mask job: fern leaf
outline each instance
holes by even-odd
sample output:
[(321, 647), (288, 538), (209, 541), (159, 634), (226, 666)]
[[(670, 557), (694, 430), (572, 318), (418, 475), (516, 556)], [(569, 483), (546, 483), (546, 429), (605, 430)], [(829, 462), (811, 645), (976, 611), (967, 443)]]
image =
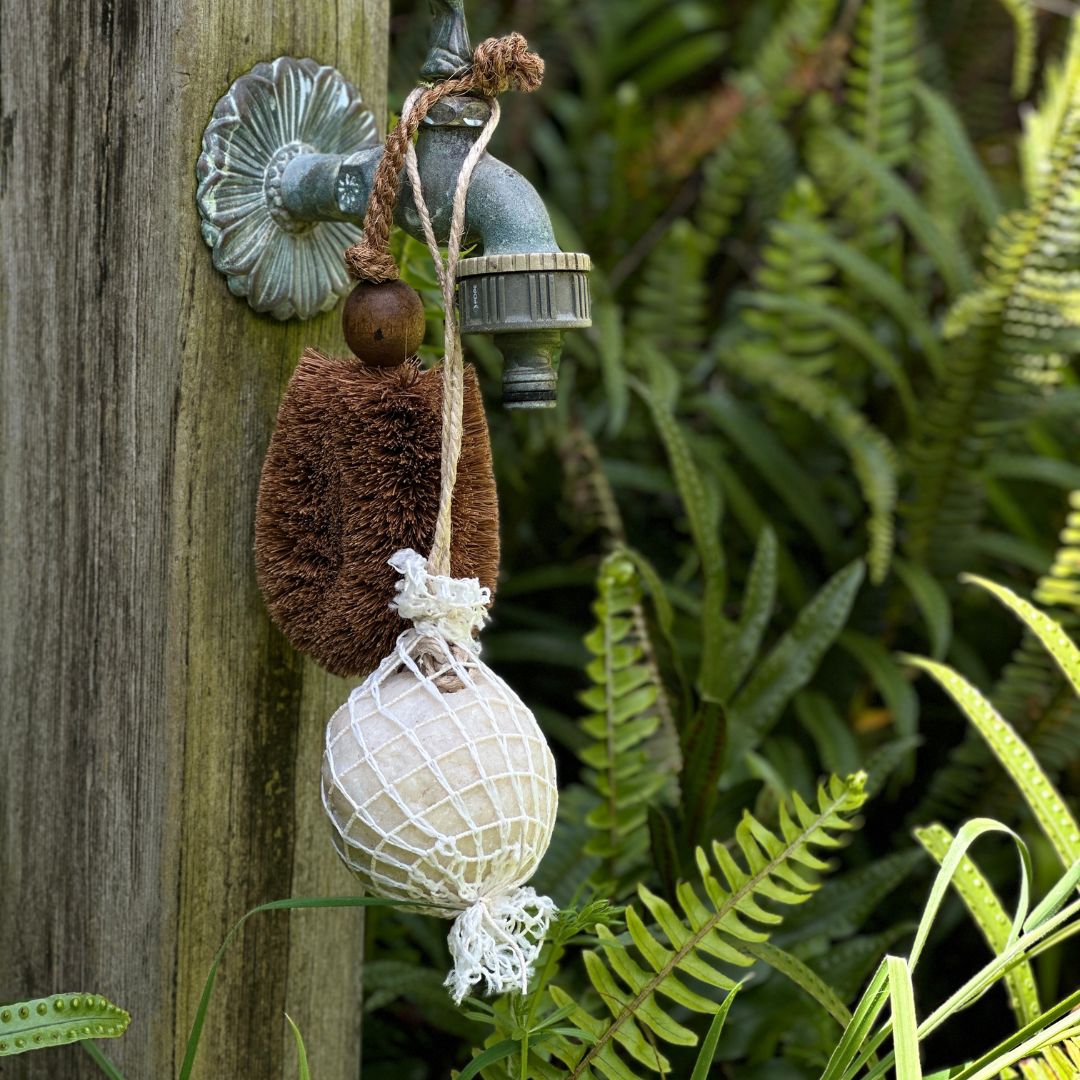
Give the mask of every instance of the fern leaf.
[(783, 445), (772, 429), (722, 387), (718, 386), (707, 395), (694, 400), (693, 405), (707, 414), (718, 426), (723, 434), (754, 467), (763, 482), (777, 494), (802, 528), (824, 553), (835, 555), (842, 545), (839, 530), (813, 479), (804, 467)]
[(775, 533), (770, 527), (764, 527), (761, 531), (747, 580), (740, 619), (718, 659), (718, 672), (715, 690), (720, 701), (726, 703), (742, 682), (756, 657), (776, 599), (777, 579), (777, 547)]
[(649, 842), (647, 824), (648, 804), (666, 784), (666, 775), (653, 767), (643, 746), (660, 725), (656, 705), (659, 691), (638, 640), (633, 615), (641, 600), (640, 582), (632, 560), (619, 552), (605, 558), (598, 575), (597, 596), (593, 608), (599, 623), (584, 641), (593, 658), (586, 670), (593, 685), (580, 696), (582, 701), (591, 711), (579, 724), (590, 742), (578, 755), (586, 766), (585, 781), (599, 795), (599, 803), (586, 815), (586, 823), (594, 832), (584, 849), (586, 854), (601, 857), (605, 879), (616, 881), (639, 869), (646, 859)]
[(1076, 693), (1080, 696), (1080, 651), (1058, 622), (1007, 588), (976, 575), (962, 575), (963, 581), (977, 585), (987, 591), (1023, 621), (1027, 627), (1040, 641), (1057, 663)]
[[(773, 226), (762, 250), (762, 262), (755, 275), (755, 294), (777, 299), (796, 298), (809, 308), (830, 310), (838, 305), (837, 289), (830, 283), (835, 274), (833, 266), (817, 252), (806, 250), (793, 243), (789, 233)], [(763, 305), (744, 312), (744, 323), (764, 338), (783, 355), (799, 363), (800, 368), (813, 374), (824, 373), (832, 364), (836, 343), (834, 334), (829, 324), (790, 311), (780, 314)], [(778, 221), (820, 225), (824, 214), (824, 202), (808, 177), (800, 177), (785, 196)]]
[[(915, 88), (915, 95), (925, 117), (936, 136), (937, 156), (946, 156), (952, 164), (953, 171), (960, 181), (954, 185), (956, 195), (971, 204), (984, 228), (990, 228), (1000, 216), (1002, 209), (1000, 198), (978, 156), (961, 119), (948, 99), (924, 83), (918, 82)], [(929, 160), (926, 165), (932, 169), (935, 163)]]
[(1042, 577), (1034, 593), (1035, 601), (1042, 605), (1066, 609), (1080, 617), (1080, 490), (1071, 493), (1069, 497), (1069, 513), (1060, 537), (1060, 544), (1050, 571)]
[[(1028, 630), (993, 689), (991, 700), (995, 708), (1011, 721), (1047, 771), (1056, 776), (1080, 757), (1080, 702), (1034, 634)], [(950, 756), (950, 761), (935, 773), (928, 795), (916, 814), (921, 819), (947, 814), (958, 815), (978, 805), (997, 806), (1001, 796), (995, 785), (986, 786), (985, 774), (991, 758), (983, 740), (972, 731)], [(1070, 495), (1070, 510), (1051, 569), (1039, 579), (1033, 594), (1035, 601), (1053, 609), (1053, 614), (1064, 630), (1076, 633), (1080, 626), (1080, 492)]]
[[(848, 346), (861, 356), (894, 387), (910, 424), (914, 425), (918, 407), (911, 383), (901, 363), (852, 315), (838, 308), (828, 307), (822, 299), (809, 300), (802, 296), (757, 290), (746, 294), (742, 298), (747, 305), (776, 317), (773, 325), (784, 325), (789, 319), (803, 325), (815, 325), (830, 332), (839, 344)], [(747, 316), (747, 325), (768, 326), (762, 323), (753, 324)], [(804, 251), (802, 257), (809, 260), (809, 255)]]
[[(916, 63), (916, 24), (913, 0), (869, 0), (861, 5), (854, 29), (845, 100), (845, 115), (850, 147), (862, 153), (839, 153), (834, 144), (823, 154), (819, 139), (810, 145), (810, 160), (813, 171), (840, 201), (841, 216), (853, 226), (855, 247), (874, 256), (876, 262), (897, 265), (899, 231), (893, 218), (896, 188), (903, 188), (892, 178), (892, 168), (902, 165), (909, 155), (912, 141)], [(834, 128), (826, 116), (828, 130)], [(906, 200), (908, 209), (914, 200)]]
[(998, 759), (1017, 785), (1036, 819), (1065, 866), (1069, 867), (1080, 858), (1080, 829), (1065, 803), (1053, 786), (1030, 750), (984, 696), (961, 675), (944, 665), (923, 658), (908, 656), (907, 661), (929, 673), (951, 695), (986, 741)]
[(687, 372), (699, 361), (705, 342), (706, 307), (705, 263), (708, 252), (701, 234), (684, 218), (673, 223), (646, 259), (635, 295), (629, 326), (629, 338), (634, 349), (649, 348), (668, 359), (679, 372)]
[(729, 135), (706, 162), (703, 171), (703, 182), (695, 219), (710, 254), (715, 252), (750, 191), (758, 191), (770, 172), (787, 171), (779, 164), (793, 159), (789, 137), (780, 123), (805, 94), (799, 78), (799, 64), (804, 64), (824, 40), (836, 12), (837, 0), (793, 0), (773, 26), (748, 69), (736, 75), (732, 83), (747, 105)]
[(840, 159), (858, 182), (875, 190), (883, 212), (896, 214), (907, 227), (930, 259), (934, 261), (950, 294), (955, 295), (970, 287), (972, 271), (964, 249), (944, 234), (919, 197), (888, 165), (882, 157), (838, 131), (830, 131), (822, 135), (832, 153)]
[(767, 943), (742, 945), (743, 950), (785, 976), (817, 1002), (841, 1027), (845, 1027), (851, 1018), (850, 1012), (835, 990), (820, 976), (793, 954)]
[(929, 562), (948, 576), (964, 565), (982, 513), (983, 497), (978, 474), (997, 421), (1019, 415), (1061, 380), (1062, 354), (1075, 350), (1080, 326), (1080, 284), (1068, 253), (1076, 250), (1080, 227), (1080, 39), (1074, 31), (1065, 63), (1050, 77), (1042, 105), (1029, 122), (1021, 147), (1025, 166), (1026, 207), (1003, 216), (990, 235), (982, 283), (955, 304), (946, 322), (946, 333), (956, 339), (915, 446), (915, 496), (911, 503), (908, 550), (917, 561)]
[[(1000, 954), (1008, 944), (1010, 920), (992, 886), (980, 871), (969, 855), (964, 855), (952, 882), (965, 906), (994, 954)], [(1025, 958), (1005, 975), (1005, 979), (1010, 1005), (1021, 1027), (1037, 1018), (1041, 1013), (1033, 970)], [(915, 829), (915, 835), (922, 847), (941, 865), (954, 839), (953, 835), (942, 825), (935, 824)]]
[(63, 993), (44, 998), (0, 1006), (0, 1056), (11, 1056), (38, 1049), (90, 1039), (119, 1037), (124, 1034), (130, 1022), (130, 1014), (98, 995), (78, 993)]
[[(571, 500), (582, 517), (595, 523), (606, 535), (607, 546), (622, 549), (633, 562), (650, 597), (660, 631), (666, 638), (677, 667), (677, 655), (671, 636), (673, 613), (659, 575), (643, 554), (628, 548), (622, 516), (610, 481), (605, 473), (599, 450), (594, 440), (580, 424), (573, 423), (560, 449)], [(633, 610), (634, 629), (643, 650), (643, 662), (649, 667), (653, 682), (658, 688), (657, 710), (660, 717), (660, 727), (649, 748), (650, 754), (659, 769), (673, 780), (681, 770), (681, 756), (672, 701), (662, 680), (656, 650), (643, 604), (638, 603)]]
[(671, 412), (646, 387), (635, 381), (633, 387), (647, 404), (666, 451), (702, 566), (703, 578), (702, 657), (699, 679), (700, 694), (708, 701), (719, 701), (715, 684), (720, 675), (719, 654), (730, 632), (730, 627), (722, 611), (726, 586), (726, 565), (719, 534), (720, 509), (718, 496), (706, 483), (696, 464), (684, 434)]
[(1021, 98), (1029, 91), (1034, 67), (1037, 47), (1036, 6), (1033, 0), (999, 0), (1015, 23), (1016, 41), (1012, 80), (1012, 90), (1014, 97)]
[(910, 147), (913, 122), (915, 77), (916, 73), (914, 4), (909, 0), (870, 0), (862, 5), (855, 25), (846, 99), (848, 107), (848, 123), (853, 134), (869, 152), (888, 165), (897, 165), (905, 159)]
[(863, 563), (855, 562), (831, 578), (803, 609), (790, 629), (756, 668), (746, 684), (732, 701), (729, 711), (729, 761), (738, 762), (747, 751), (755, 748), (774, 725), (791, 696), (806, 685), (824, 654), (842, 630), (863, 577)]
[(612, 1016), (607, 1022), (599, 1021), (558, 987), (550, 988), (556, 1006), (573, 1006), (568, 1019), (588, 1035), (588, 1041), (563, 1036), (552, 1041), (552, 1054), (569, 1066), (568, 1080), (597, 1076), (641, 1076), (619, 1056), (624, 1053), (651, 1072), (668, 1072), (671, 1066), (650, 1039), (677, 1045), (695, 1045), (697, 1035), (670, 1015), (664, 1000), (675, 1003), (684, 1013), (717, 1014), (721, 1003), (690, 989), (679, 976), (690, 977), (728, 992), (737, 984), (717, 963), (741, 969), (753, 962), (746, 950), (767, 942), (770, 930), (782, 919), (772, 908), (803, 903), (817, 887), (815, 875), (829, 867), (816, 852), (835, 849), (865, 800), (863, 774), (843, 780), (833, 777), (819, 788), (814, 808), (795, 795), (790, 805), (781, 804), (779, 832), (770, 831), (747, 812), (737, 830), (732, 849), (714, 842), (710, 856), (698, 849), (701, 892), (684, 882), (678, 889), (679, 914), (671, 904), (639, 885), (639, 900), (656, 924), (650, 928), (634, 908), (627, 909), (628, 944), (598, 928), (599, 949), (584, 954), (591, 983)]
[(879, 585), (887, 575), (892, 555), (894, 532), (893, 516), (897, 499), (898, 457), (891, 443), (880, 431), (872, 426), (845, 395), (802, 371), (788, 361), (760, 346), (745, 345), (721, 354), (722, 362), (745, 378), (782, 396), (828, 428), (842, 444), (851, 458), (855, 473), (870, 510), (867, 526), (870, 542), (867, 558), (872, 582)]
[(809, 251), (819, 249), (844, 275), (852, 290), (882, 305), (918, 345), (932, 371), (939, 373), (945, 371), (945, 355), (937, 335), (921, 308), (897, 278), (875, 260), (848, 243), (838, 239), (824, 228), (797, 222), (787, 222), (780, 226)]

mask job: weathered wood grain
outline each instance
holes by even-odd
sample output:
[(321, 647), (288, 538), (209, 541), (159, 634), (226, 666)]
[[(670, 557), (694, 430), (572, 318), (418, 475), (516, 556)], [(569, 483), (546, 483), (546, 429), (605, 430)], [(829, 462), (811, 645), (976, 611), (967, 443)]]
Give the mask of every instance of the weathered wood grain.
[[(286, 326), (256, 315), (229, 294), (199, 236), (194, 171), (202, 130), (219, 95), (253, 63), (287, 53), (335, 64), (359, 84), (380, 118), (384, 115), (387, 0), (291, 3), (280, 0), (104, 0), (80, 5), (47, 0), (0, 0), (0, 494), (0, 1000), (15, 1000), (62, 989), (97, 990), (128, 1007), (135, 1018), (124, 1041), (104, 1045), (131, 1080), (174, 1077), (210, 959), (231, 923), (258, 902), (286, 896), (350, 891), (327, 839), (316, 787), (322, 725), (348, 688), (297, 659), (268, 621), (254, 583), (252, 527), (258, 472), (280, 394), (304, 344), (342, 350), (337, 316)], [(355, 1080), (358, 1073), (361, 913), (356, 911), (259, 915), (229, 955), (218, 985), (195, 1076), (250, 1080), (291, 1075), (296, 1065), (282, 1014), (287, 1008), (304, 1032), (318, 1080)], [(18, 1078), (79, 1078), (99, 1075), (78, 1046), (15, 1058)]]

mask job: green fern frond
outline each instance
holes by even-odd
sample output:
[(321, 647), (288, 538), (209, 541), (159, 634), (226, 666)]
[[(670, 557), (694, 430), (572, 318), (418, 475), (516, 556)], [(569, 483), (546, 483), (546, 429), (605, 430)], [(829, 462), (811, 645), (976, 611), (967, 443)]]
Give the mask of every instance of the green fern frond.
[(838, 6), (837, 0), (790, 0), (780, 18), (775, 21), (768, 36), (756, 55), (749, 74), (780, 116), (803, 100), (806, 91), (797, 78), (799, 65), (805, 62), (821, 45), (833, 22)]
[(1033, 594), (1035, 602), (1039, 605), (1063, 609), (1080, 618), (1080, 490), (1069, 493), (1069, 513), (1060, 536), (1059, 546), (1049, 572), (1041, 578)]
[(599, 795), (599, 803), (585, 818), (593, 832), (584, 853), (602, 858), (601, 873), (607, 881), (620, 881), (646, 863), (649, 840), (647, 821), (648, 805), (664, 787), (668, 778), (650, 760), (644, 746), (661, 723), (656, 707), (659, 690), (649, 666), (643, 662), (643, 651), (636, 632), (634, 614), (641, 601), (641, 584), (633, 562), (624, 554), (616, 552), (602, 562), (597, 583), (597, 598), (592, 608), (599, 622), (584, 641), (593, 658), (586, 670), (593, 685), (580, 696), (583, 703), (592, 711), (579, 724), (591, 743), (578, 753), (587, 768), (583, 779)]
[(915, 94), (926, 123), (923, 139), (924, 152), (918, 155), (927, 178), (926, 201), (940, 224), (954, 224), (965, 208), (971, 208), (984, 228), (991, 228), (1002, 212), (1001, 200), (981, 161), (955, 108), (945, 96), (923, 83), (916, 83)]
[[(1051, 776), (1057, 776), (1080, 758), (1080, 700), (1071, 691), (1063, 674), (1033, 633), (1027, 630), (990, 694), (994, 709), (1009, 719)], [(944, 815), (955, 817), (974, 808), (1001, 804), (998, 785), (987, 786), (986, 777), (992, 757), (984, 742), (975, 732), (970, 732), (932, 779), (930, 789), (917, 814), (922, 819)], [(1080, 491), (1069, 496), (1069, 510), (1051, 569), (1039, 579), (1033, 592), (1034, 602), (1048, 608), (1065, 633), (1080, 635)]]
[[(891, 180), (891, 171), (909, 157), (912, 141), (916, 71), (916, 21), (913, 0), (869, 0), (861, 5), (855, 25), (847, 77), (843, 126), (850, 133), (852, 148), (863, 155), (828, 153), (828, 168), (823, 165), (820, 152), (811, 148), (811, 160), (816, 175), (831, 179), (829, 190), (840, 197), (841, 216), (852, 225), (855, 246), (874, 255), (876, 260), (891, 266), (897, 265), (899, 231), (881, 179)], [(875, 166), (879, 176), (866, 177), (866, 162)], [(829, 124), (828, 129), (843, 139), (843, 132)]]
[(714, 841), (710, 856), (699, 848), (697, 858), (702, 892), (685, 882), (678, 887), (679, 910), (641, 885), (638, 890), (644, 913), (629, 907), (625, 913), (629, 941), (604, 928), (597, 928), (600, 947), (584, 954), (590, 982), (611, 1015), (607, 1020), (598, 1019), (557, 986), (549, 989), (555, 1007), (571, 1009), (567, 1018), (589, 1038), (558, 1037), (548, 1044), (552, 1055), (568, 1067), (567, 1079), (640, 1077), (642, 1067), (650, 1072), (670, 1072), (670, 1065), (655, 1042), (695, 1046), (697, 1035), (671, 1015), (669, 1001), (683, 1012), (714, 1014), (721, 1008), (714, 994), (698, 993), (683, 980), (690, 978), (706, 987), (729, 991), (737, 985), (734, 974), (754, 961), (741, 946), (764, 943), (783, 917), (774, 908), (804, 903), (817, 887), (816, 876), (829, 868), (817, 852), (837, 848), (865, 799), (865, 776), (857, 774), (844, 780), (834, 777), (819, 788), (814, 808), (794, 794), (790, 806), (781, 804), (779, 832), (769, 830), (747, 812), (728, 847)]
[(791, 697), (808, 683), (825, 653), (836, 639), (846, 623), (864, 575), (864, 565), (858, 560), (831, 577), (802, 609), (789, 629), (755, 667), (745, 684), (734, 697), (728, 710), (729, 738), (728, 761), (740, 762), (744, 754), (758, 746), (774, 726)]
[(1066, 61), (1050, 81), (1041, 107), (1029, 123), (1022, 145), (1025, 166), (1026, 207), (1001, 217), (988, 242), (982, 283), (953, 306), (946, 323), (946, 333), (955, 340), (914, 449), (916, 489), (909, 516), (908, 551), (949, 576), (967, 561), (969, 546), (982, 512), (983, 496), (977, 475), (996, 422), (1021, 415), (1033, 400), (1060, 382), (1064, 355), (1076, 349), (1080, 328), (1080, 280), (1073, 255), (1080, 241), (1080, 36), (1074, 33)]
[(895, 513), (898, 489), (898, 455), (888, 439), (868, 422), (863, 414), (846, 396), (762, 345), (754, 344), (727, 351), (720, 356), (725, 366), (758, 385), (768, 389), (794, 404), (831, 431), (850, 456), (855, 474), (870, 511), (867, 527), (869, 538), (868, 562), (872, 581), (878, 585), (887, 576), (893, 549)]
[(694, 220), (711, 253), (715, 252), (740, 211), (749, 192), (779, 173), (788, 171), (784, 166), (794, 160), (789, 138), (781, 122), (806, 94), (798, 76), (800, 64), (805, 64), (822, 43), (833, 22), (838, 5), (837, 0), (792, 0), (773, 26), (748, 68), (734, 76), (733, 83), (746, 105), (728, 136), (704, 164), (702, 187)]
[[(597, 444), (585, 428), (574, 421), (559, 448), (570, 499), (580, 519), (603, 532), (606, 549), (626, 549), (628, 540), (623, 520), (611, 483), (606, 474)], [(643, 603), (637, 603), (633, 611), (634, 631), (643, 651), (642, 661), (649, 667), (653, 682), (658, 688), (657, 710), (660, 717), (660, 727), (649, 748), (651, 756), (660, 770), (673, 779), (681, 770), (681, 755), (672, 699), (663, 682), (655, 645)], [(630, 552), (631, 556), (649, 594), (662, 632), (670, 638), (671, 613), (665, 607), (667, 602), (662, 581), (648, 562), (638, 552)]]
[(1016, 41), (1012, 80), (1012, 90), (1014, 97), (1019, 98), (1024, 96), (1029, 90), (1034, 69), (1037, 44), (1036, 6), (1033, 0), (999, 0), (1015, 23)]
[[(792, 242), (791, 234), (773, 227), (762, 249), (762, 262), (756, 273), (756, 293), (772, 297), (797, 298), (809, 309), (835, 307), (839, 302), (838, 291), (832, 283), (835, 273), (834, 267), (817, 251), (809, 250)], [(744, 323), (775, 345), (782, 355), (798, 362), (800, 367), (811, 374), (821, 374), (831, 367), (835, 359), (836, 338), (832, 327), (812, 317), (788, 310), (781, 312), (766, 305), (756, 305), (744, 312)], [(800, 177), (785, 196), (778, 219), (816, 225), (823, 220), (825, 208), (824, 202), (809, 177)]]
[(38, 1049), (92, 1039), (118, 1037), (124, 1034), (130, 1022), (130, 1014), (99, 995), (76, 993), (63, 993), (44, 998), (0, 1006), (0, 1056), (11, 1056)]
[(629, 339), (636, 350), (649, 350), (663, 356), (681, 373), (687, 372), (700, 360), (705, 341), (706, 305), (705, 264), (708, 252), (702, 235), (685, 219), (679, 219), (672, 224), (663, 238), (653, 249), (645, 262), (635, 296), (629, 328)]
[(1080, 828), (1064, 800), (1054, 787), (1031, 751), (985, 697), (962, 676), (945, 665), (917, 657), (908, 657), (909, 662), (927, 672), (950, 694), (985, 740), (995, 756), (1019, 789), (1039, 825), (1066, 868), (1071, 867), (1080, 857)]
[(714, 254), (728, 235), (734, 220), (739, 214), (749, 192), (759, 184), (766, 168), (766, 153), (788, 143), (786, 133), (766, 107), (749, 103), (723, 142), (706, 160), (702, 169), (702, 184), (695, 209), (694, 222), (709, 255)]
[(846, 97), (848, 128), (864, 147), (887, 165), (896, 166), (905, 159), (910, 149), (913, 124), (915, 79), (917, 71), (916, 47), (916, 18), (912, 0), (868, 0), (861, 7), (856, 21)]

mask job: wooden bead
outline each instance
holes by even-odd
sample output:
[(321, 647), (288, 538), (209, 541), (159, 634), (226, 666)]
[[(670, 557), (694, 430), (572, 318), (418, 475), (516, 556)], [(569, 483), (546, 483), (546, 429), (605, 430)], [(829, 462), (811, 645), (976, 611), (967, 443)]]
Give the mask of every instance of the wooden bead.
[(400, 280), (381, 283), (359, 282), (347, 297), (342, 315), (344, 336), (349, 347), (363, 363), (373, 366), (396, 366), (416, 354), (425, 336), (425, 318), (422, 300), (414, 289)]

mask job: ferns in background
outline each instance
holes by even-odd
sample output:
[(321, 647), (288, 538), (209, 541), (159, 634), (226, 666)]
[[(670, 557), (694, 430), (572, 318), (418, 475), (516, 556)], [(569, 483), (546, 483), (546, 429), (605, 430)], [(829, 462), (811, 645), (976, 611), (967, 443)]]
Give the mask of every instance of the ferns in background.
[[(1012, 721), (1020, 735), (1029, 743), (1043, 767), (1056, 777), (1072, 762), (1080, 761), (1080, 701), (1070, 688), (1065, 677), (1030, 630), (1025, 630), (1021, 641), (991, 692), (990, 700), (997, 711)], [(951, 760), (935, 775), (925, 800), (918, 811), (920, 816), (944, 814), (952, 817), (980, 806), (999, 807), (1001, 802), (998, 784), (987, 791), (986, 778), (990, 757), (984, 742), (973, 731), (953, 752)], [(1032, 596), (1036, 603), (1049, 608), (1065, 631), (1076, 632), (1080, 625), (1080, 493), (1074, 492), (1069, 497), (1070, 510), (1051, 569), (1039, 579)]]
[(600, 567), (594, 611), (599, 622), (585, 643), (593, 657), (586, 670), (593, 684), (580, 698), (592, 712), (580, 722), (589, 743), (577, 752), (587, 768), (582, 779), (600, 798), (585, 820), (594, 833), (583, 850), (602, 859), (599, 876), (618, 887), (619, 881), (637, 881), (648, 856), (647, 806), (668, 783), (664, 771), (656, 767), (644, 748), (661, 723), (656, 706), (660, 692), (651, 669), (645, 662), (634, 615), (641, 602), (641, 589), (635, 567), (627, 555), (618, 552), (606, 558)]
[[(981, 1021), (958, 1033), (965, 1077), (1026, 1068), (1068, 1044), (1075, 945), (1058, 942), (1062, 961), (1038, 935), (1069, 906), (1070, 870), (1022, 917), (1009, 861), (970, 844), (988, 831), (1020, 853), (1024, 897), (1057, 874), (1037, 815), (1073, 814), (1080, 775), (1080, 710), (1068, 679), (1032, 630), (1012, 628), (984, 592), (956, 586), (961, 569), (1032, 597), (1071, 633), (1080, 622), (1080, 499), (1053, 555), (1065, 490), (1080, 489), (1080, 394), (1074, 369), (1080, 261), (1080, 68), (1071, 24), (1019, 0), (979, 6), (975, 0), (735, 0), (723, 6), (688, 0), (552, 0), (526, 33), (550, 64), (546, 93), (508, 104), (522, 122), (502, 127), (516, 165), (530, 153), (562, 246), (593, 253), (594, 327), (567, 337), (558, 408), (528, 421), (489, 409), (502, 504), (504, 564), (498, 615), (484, 645), (524, 691), (558, 746), (563, 802), (552, 848), (534, 883), (566, 907), (526, 995), (475, 1006), (474, 1074), (489, 1079), (708, 1075), (713, 1058), (742, 1080), (882, 1077), (896, 1059), (912, 1075), (930, 1032), (961, 1006), (951, 998), (960, 971), (973, 998), (1002, 980), (1018, 1033), (987, 1052)], [(867, 825), (811, 899), (778, 870), (761, 878), (782, 891), (740, 893), (817, 798), (819, 776), (865, 774)], [(1029, 744), (1032, 783), (1019, 789), (978, 730)], [(969, 736), (951, 703), (898, 657), (926, 653), (924, 667), (978, 714)], [(952, 934), (948, 962), (923, 946), (935, 920), (950, 934), (968, 916), (983, 936)], [(424, 992), (417, 986), (379, 1004), (407, 1025)], [(470, 11), (477, 34), (506, 31), (529, 5), (503, 17)], [(474, 353), (493, 386), (500, 362), (478, 341)], [(1001, 823), (966, 826), (961, 815), (991, 811)], [(1012, 95), (1040, 85), (1036, 107), (1017, 106)], [(984, 1006), (993, 1023), (1007, 1023), (1003, 997)], [(787, 863), (807, 886), (820, 883), (799, 861)], [(1045, 80), (1035, 70), (1036, 44), (1049, 61)], [(607, 899), (630, 904), (625, 912), (592, 906)], [(1068, 851), (1067, 822), (1050, 835)]]
[(806, 901), (816, 888), (815, 876), (828, 868), (814, 849), (834, 849), (864, 800), (862, 776), (843, 781), (835, 777), (820, 788), (813, 808), (796, 796), (791, 807), (781, 806), (779, 833), (771, 831), (747, 813), (735, 835), (741, 862), (725, 845), (713, 843), (711, 858), (698, 848), (697, 861), (701, 892), (684, 882), (678, 889), (678, 909), (641, 885), (638, 890), (644, 914), (655, 923), (651, 928), (632, 907), (626, 910), (626, 925), (633, 948), (618, 942), (608, 929), (598, 929), (599, 948), (583, 954), (589, 979), (612, 1018), (600, 1021), (555, 986), (549, 990), (556, 1006), (571, 1008), (567, 1017), (583, 1031), (585, 1038), (553, 1041), (552, 1054), (569, 1067), (568, 1078), (603, 1076), (625, 1080), (639, 1075), (624, 1057), (653, 1072), (670, 1072), (670, 1065), (654, 1041), (695, 1046), (696, 1035), (671, 1017), (665, 999), (690, 1012), (716, 1013), (721, 1003), (691, 990), (679, 975), (731, 993), (737, 984), (729, 971), (749, 966), (781, 916), (761, 904), (793, 905)]
[(911, 510), (908, 550), (914, 557), (951, 572), (968, 560), (972, 531), (979, 522), (983, 500), (977, 474), (989, 443), (1001, 424), (1020, 417), (1030, 397), (1060, 383), (1064, 356), (1074, 351), (1080, 326), (1080, 298), (1074, 267), (1080, 223), (1080, 36), (1073, 34), (1065, 61), (1051, 73), (1040, 109), (1029, 117), (1020, 150), (1025, 174), (1026, 208), (1005, 214), (996, 225), (987, 244), (984, 280), (976, 290), (960, 298), (949, 313), (945, 329), (952, 342), (948, 362), (915, 447), (916, 490)]

